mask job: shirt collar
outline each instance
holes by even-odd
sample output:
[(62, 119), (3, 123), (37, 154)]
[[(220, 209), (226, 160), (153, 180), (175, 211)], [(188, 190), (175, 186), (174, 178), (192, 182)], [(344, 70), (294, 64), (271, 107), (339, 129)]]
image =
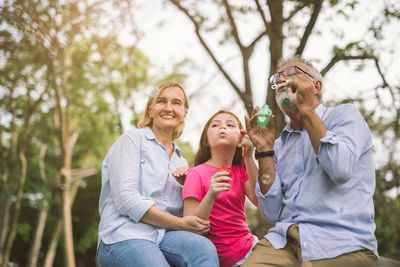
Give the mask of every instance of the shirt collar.
[[(300, 132), (301, 133), (302, 131), (292, 129), (291, 123), (287, 123), (282, 131), (281, 135), (281, 139), (283, 143), (285, 142), (288, 137), (290, 133), (296, 132)], [(322, 104), (319, 104), (315, 109), (315, 111), (321, 119), (326, 110), (326, 106), (325, 108)]]
[[(145, 134), (146, 139), (155, 141), (156, 142), (162, 146), (162, 144), (158, 141), (153, 132), (149, 127), (145, 127), (147, 128), (144, 128)], [(178, 154), (178, 156), (181, 156), (181, 151), (179, 147), (173, 141), (174, 151), (174, 152)]]

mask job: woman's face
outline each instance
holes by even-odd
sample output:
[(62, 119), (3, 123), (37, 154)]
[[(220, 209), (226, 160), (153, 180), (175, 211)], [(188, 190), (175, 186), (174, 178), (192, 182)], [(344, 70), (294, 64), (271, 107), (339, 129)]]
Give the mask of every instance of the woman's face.
[(215, 116), (211, 121), (208, 128), (207, 133), (208, 142), (211, 148), (213, 147), (222, 145), (225, 146), (237, 147), (240, 140), (240, 127), (238, 122), (236, 118), (228, 113), (222, 113)]
[(175, 130), (184, 120), (186, 113), (184, 102), (184, 95), (182, 91), (179, 87), (171, 87), (166, 89), (159, 95), (155, 101), (155, 103), (150, 110), (149, 115), (152, 118), (153, 122), (152, 128), (157, 128), (161, 130)]

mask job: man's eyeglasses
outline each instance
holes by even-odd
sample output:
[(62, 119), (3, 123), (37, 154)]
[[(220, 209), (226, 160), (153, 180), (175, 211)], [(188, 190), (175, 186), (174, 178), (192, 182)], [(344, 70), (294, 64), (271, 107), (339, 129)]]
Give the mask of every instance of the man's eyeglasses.
[(282, 74), (287, 77), (296, 75), (297, 74), (304, 73), (311, 77), (311, 78), (315, 80), (315, 78), (308, 72), (304, 70), (297, 66), (292, 66), (283, 70), (272, 75), (269, 79), (269, 83), (272, 85), (273, 85), (277, 84), (278, 80)]

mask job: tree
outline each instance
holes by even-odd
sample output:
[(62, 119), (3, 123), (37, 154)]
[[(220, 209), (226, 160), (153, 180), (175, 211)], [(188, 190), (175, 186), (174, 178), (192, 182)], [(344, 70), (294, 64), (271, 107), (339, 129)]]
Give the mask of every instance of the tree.
[[(252, 83), (255, 79), (252, 74), (255, 67), (251, 66), (253, 53), (258, 49), (265, 49), (265, 62), (269, 63), (269, 75), (275, 72), (277, 62), (285, 53), (286, 57), (295, 55), (302, 56), (312, 37), (318, 35), (318, 19), (323, 13), (334, 12), (340, 18), (350, 19), (352, 11), (364, 5), (355, 1), (326, 1), (322, 0), (302, 1), (248, 1), (244, 3), (233, 3), (227, 0), (202, 2), (187, 0), (167, 0), (185, 15), (193, 26), (195, 34), (199, 42), (228, 83), (242, 101), (248, 114), (251, 110), (254, 94)], [(321, 72), (323, 76), (339, 62), (353, 60), (373, 60), (377, 58), (370, 44), (361, 40), (356, 40), (344, 45), (332, 45), (331, 58)], [(224, 59), (217, 57), (222, 53), (216, 52), (226, 50), (227, 57), (232, 56), (229, 51), (236, 50), (235, 55), (241, 59), (241, 78), (235, 80), (235, 72), (229, 72), (226, 66), (222, 63)], [(274, 98), (274, 91), (269, 87), (266, 102), (276, 115), (277, 134), (284, 127), (284, 117), (277, 107)], [(371, 26), (367, 25), (366, 33), (375, 37), (382, 33), (384, 25), (374, 27), (373, 20)], [(383, 13), (394, 15), (396, 11), (394, 1), (383, 7)], [(255, 33), (249, 32), (246, 21), (258, 20), (251, 25)], [(268, 46), (259, 48), (262, 43)], [(381, 12), (377, 12), (381, 19)], [(267, 42), (261, 42), (267, 38)], [(336, 35), (344, 34), (341, 32)]]
[[(389, 93), (393, 107), (399, 109), (398, 86), (393, 86), (388, 69), (391, 63), (388, 59), (393, 53), (393, 49), (383, 45), (387, 30), (394, 26), (397, 30), (400, 17), (400, 8), (395, 1), (385, 1), (363, 24), (363, 35), (357, 39), (352, 38), (353, 32), (348, 32), (344, 29), (338, 29), (337, 22), (343, 20), (350, 26), (357, 10), (366, 8), (371, 4), (366, 1), (343, 0), (277, 1), (246, 1), (242, 2), (225, 0), (196, 1), (192, 0), (168, 0), (179, 12), (185, 16), (193, 27), (196, 38), (210, 59), (242, 102), (245, 109), (250, 113), (254, 97), (254, 89), (252, 85), (256, 77), (252, 77), (255, 67), (254, 53), (261, 51), (269, 68), (269, 75), (275, 72), (278, 59), (282, 57), (301, 56), (308, 54), (315, 58), (312, 51), (307, 53), (307, 48), (321, 35), (331, 34), (335, 39), (331, 45), (330, 52), (326, 54), (326, 65), (321, 68), (321, 74), (326, 75), (340, 62), (355, 62), (355, 71), (362, 72), (367, 64), (373, 65), (379, 81), (376, 85), (370, 85), (371, 93), (382, 94)], [(377, 170), (378, 186), (375, 199), (379, 204), (389, 205), (395, 209), (397, 215), (399, 194), (389, 199), (386, 193), (399, 187), (398, 172), (399, 161), (398, 146), (398, 138), (389, 138), (396, 144), (392, 150), (385, 142), (387, 161)], [(371, 117), (370, 126), (381, 142), (390, 131), (390, 136), (399, 136), (398, 115), (392, 109), (388, 121), (382, 122), (377, 120), (385, 110), (375, 103), (367, 109), (363, 106), (366, 102), (365, 97), (359, 97), (359, 107), (369, 111), (365, 115)], [(275, 116), (278, 135), (284, 126), (284, 117), (275, 103), (275, 92), (269, 87), (265, 102), (270, 106)], [(391, 211), (384, 209), (377, 211), (377, 224), (382, 228), (382, 222), (392, 221), (391, 229), (396, 229), (396, 216), (390, 215)], [(232, 56), (240, 57), (239, 70), (241, 78), (237, 78), (237, 71), (229, 71), (227, 64), (223, 64), (225, 59)], [(394, 257), (398, 238), (390, 243), (391, 249), (384, 245), (385, 250), (382, 254)], [(384, 237), (393, 234), (387, 227), (383, 227), (384, 235), (379, 228), (377, 234), (382, 243), (388, 244)], [(321, 27), (320, 17), (325, 17), (325, 26)]]
[[(10, 118), (10, 120), (0, 120), (0, 132), (2, 164), (5, 171), (1, 173), (1, 199), (0, 207), (5, 215), (1, 221), (1, 266), (8, 266), (18, 229), (22, 229), (20, 218), (21, 205), (28, 205), (39, 210), (38, 223), (32, 241), (31, 251), (28, 261), (29, 266), (36, 266), (43, 236), (45, 236), (45, 222), (48, 218), (47, 209), (60, 205), (62, 212), (54, 227), (52, 242), (47, 255), (45, 264), (52, 265), (61, 229), (63, 233), (65, 266), (75, 266), (72, 206), (74, 198), (83, 178), (90, 177), (99, 172), (99, 163), (104, 155), (104, 150), (122, 129), (122, 125), (119, 112), (115, 103), (132, 99), (131, 93), (139, 87), (145, 86), (148, 81), (147, 73), (148, 61), (144, 55), (132, 45), (126, 47), (119, 44), (113, 30), (130, 18), (129, 11), (130, 3), (120, 4), (115, 12), (116, 19), (107, 13), (112, 1), (98, 1), (89, 3), (78, 1), (67, 2), (57, 1), (34, 3), (30, 1), (14, 1), (0, 4), (7, 26), (0, 31), (1, 41), (0, 51), (5, 62), (1, 78), (2, 84), (0, 92), (3, 97), (0, 103), (1, 118)], [(40, 201), (27, 201), (24, 196), (28, 199), (37, 194), (40, 196)], [(45, 145), (47, 153), (39, 153)], [(112, 28), (108, 23), (113, 20)]]

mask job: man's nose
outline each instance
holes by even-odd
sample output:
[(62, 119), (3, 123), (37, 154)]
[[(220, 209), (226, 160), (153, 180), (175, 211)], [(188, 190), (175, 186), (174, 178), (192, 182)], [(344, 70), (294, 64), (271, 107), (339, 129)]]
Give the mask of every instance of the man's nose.
[(281, 73), (280, 73), (277, 80), (277, 84), (281, 83), (286, 81), (286, 77)]

